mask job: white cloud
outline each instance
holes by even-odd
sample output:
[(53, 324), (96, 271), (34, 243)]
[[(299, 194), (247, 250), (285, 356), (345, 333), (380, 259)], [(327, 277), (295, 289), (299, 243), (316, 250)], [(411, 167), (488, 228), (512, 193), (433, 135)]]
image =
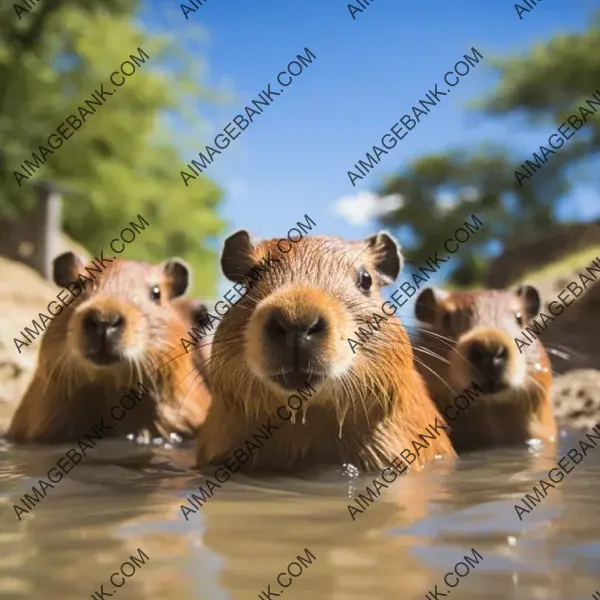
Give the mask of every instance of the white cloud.
[(463, 199), (468, 202), (475, 201), (480, 199), (480, 195), (478, 189), (473, 186), (468, 186), (462, 189)]
[(440, 192), (435, 198), (437, 208), (444, 212), (452, 209), (456, 207), (459, 201), (470, 202), (477, 201), (480, 197), (477, 188), (471, 186), (467, 186), (456, 192), (450, 192), (446, 191)]
[(450, 210), (455, 207), (458, 203), (459, 199), (459, 195), (453, 192), (441, 192), (435, 197), (436, 204), (440, 210), (445, 211)]
[(363, 225), (375, 218), (402, 207), (404, 199), (400, 194), (381, 197), (369, 192), (361, 192), (356, 195), (343, 197), (334, 202), (332, 208), (333, 213), (354, 225)]

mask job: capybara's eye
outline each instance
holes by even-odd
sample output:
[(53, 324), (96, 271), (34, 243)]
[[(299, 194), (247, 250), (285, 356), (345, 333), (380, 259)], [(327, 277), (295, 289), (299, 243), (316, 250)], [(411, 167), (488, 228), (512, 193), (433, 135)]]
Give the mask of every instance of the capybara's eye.
[(522, 327), (524, 323), (522, 313), (518, 312), (515, 315), (516, 321), (518, 325), (518, 326)]
[(443, 327), (448, 328), (450, 328), (452, 323), (451, 313), (446, 311), (443, 315), (442, 320)]
[(372, 279), (370, 274), (363, 268), (361, 268), (359, 274), (358, 280), (358, 284), (361, 289), (365, 291), (369, 290), (372, 284)]
[(159, 286), (155, 286), (151, 288), (150, 295), (151, 300), (155, 301), (159, 301), (161, 296), (161, 291)]

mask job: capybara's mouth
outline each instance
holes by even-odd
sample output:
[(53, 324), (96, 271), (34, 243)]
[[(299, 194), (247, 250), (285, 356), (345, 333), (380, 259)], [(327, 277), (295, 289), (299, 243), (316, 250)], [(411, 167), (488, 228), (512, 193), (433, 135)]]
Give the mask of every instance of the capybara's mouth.
[(478, 383), (478, 385), (484, 394), (494, 394), (506, 390), (509, 386), (504, 380), (498, 379), (489, 380)]
[(105, 366), (112, 365), (121, 361), (123, 356), (118, 352), (112, 349), (86, 349), (85, 354), (86, 359), (98, 366)]
[(291, 370), (284, 373), (270, 375), (270, 379), (286, 390), (293, 390), (301, 387), (304, 388), (308, 384), (313, 385), (321, 383), (326, 378), (325, 375), (304, 370)]

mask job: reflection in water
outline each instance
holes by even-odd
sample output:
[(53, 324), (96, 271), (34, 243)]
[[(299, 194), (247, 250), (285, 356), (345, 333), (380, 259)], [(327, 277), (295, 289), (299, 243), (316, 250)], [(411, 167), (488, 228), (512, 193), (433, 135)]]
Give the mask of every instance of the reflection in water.
[[(562, 438), (559, 451), (502, 450), (470, 454), (453, 465), (442, 462), (428, 466), (424, 472), (399, 478), (352, 521), (347, 506), (374, 479), (348, 469), (302, 478), (250, 478), (239, 473), (186, 522), (179, 507), (204, 478), (187, 468), (193, 463), (193, 449), (161, 451), (141, 465), (80, 465), (19, 523), (12, 507), (55, 457), (47, 449), (15, 450), (0, 442), (0, 599), (39, 598), (51, 600), (88, 597), (104, 583), (104, 592), (114, 593), (108, 578), (140, 547), (150, 559), (114, 594), (113, 598), (165, 600), (256, 598), (270, 584), (271, 598), (315, 598), (328, 600), (421, 599), (430, 591), (449, 592), (443, 576), (474, 549), (485, 558), (450, 591), (453, 598), (468, 599), (494, 598), (529, 599), (589, 598), (600, 587), (599, 450), (592, 452), (520, 522), (514, 507), (580, 437)], [(316, 558), (285, 590), (276, 579), (298, 555), (304, 556), (307, 548)]]

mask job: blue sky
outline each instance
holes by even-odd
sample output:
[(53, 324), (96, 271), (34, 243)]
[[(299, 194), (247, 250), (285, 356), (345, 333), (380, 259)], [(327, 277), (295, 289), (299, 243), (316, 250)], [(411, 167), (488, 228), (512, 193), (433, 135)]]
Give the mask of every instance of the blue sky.
[[(197, 141), (197, 152), (270, 82), (306, 46), (318, 57), (206, 170), (226, 191), (222, 214), (229, 223), (227, 234), (242, 227), (263, 238), (282, 235), (307, 212), (317, 223), (319, 233), (358, 239), (374, 232), (377, 226), (371, 218), (355, 224), (334, 212), (339, 199), (377, 189), (383, 179), (421, 154), (492, 140), (528, 158), (549, 129), (526, 129), (518, 120), (500, 121), (466, 111), (466, 103), (485, 94), (495, 82), (489, 58), (524, 51), (560, 32), (584, 30), (597, 0), (538, 0), (538, 6), (519, 20), (513, 4), (507, 1), (435, 0), (420, 2), (376, 0), (353, 20), (344, 1), (332, 0), (259, 0), (253, 1), (209, 0), (186, 20), (175, 2), (176, 25), (182, 29), (200, 24), (209, 35), (200, 45), (202, 58), (208, 62), (206, 85), (234, 89), (236, 98), (231, 105), (201, 107), (214, 132)], [(369, 174), (353, 188), (346, 173), (417, 100), (423, 96), (474, 45), (485, 58)], [(600, 215), (598, 196), (590, 189), (578, 189), (563, 212), (571, 217), (590, 218)], [(165, 0), (146, 0), (141, 19), (151, 27), (157, 27), (156, 8)], [(185, 162), (196, 157), (190, 153)]]

